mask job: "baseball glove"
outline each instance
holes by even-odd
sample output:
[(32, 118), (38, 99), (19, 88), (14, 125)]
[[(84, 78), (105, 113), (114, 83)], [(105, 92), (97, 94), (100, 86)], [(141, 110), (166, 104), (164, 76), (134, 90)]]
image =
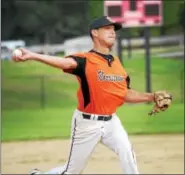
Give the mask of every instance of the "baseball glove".
[(167, 110), (170, 105), (171, 105), (172, 99), (172, 95), (170, 94), (166, 91), (158, 91), (154, 92), (154, 100), (155, 104), (151, 112), (147, 114), (149, 114), (150, 115), (158, 113), (161, 111), (163, 111)]

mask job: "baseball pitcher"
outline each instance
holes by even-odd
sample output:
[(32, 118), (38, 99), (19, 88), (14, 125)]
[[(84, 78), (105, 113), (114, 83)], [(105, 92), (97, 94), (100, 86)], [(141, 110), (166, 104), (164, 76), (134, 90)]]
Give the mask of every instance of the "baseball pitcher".
[(130, 86), (130, 78), (117, 57), (111, 55), (111, 50), (116, 38), (116, 31), (122, 28), (121, 24), (114, 22), (108, 16), (103, 16), (93, 21), (90, 26), (90, 35), (95, 46), (90, 51), (77, 53), (69, 55), (64, 58), (34, 53), (23, 48), (21, 49), (22, 55), (13, 55), (12, 58), (15, 62), (31, 61), (36, 61), (61, 69), (66, 73), (76, 76), (79, 83), (79, 88), (77, 93), (78, 105), (74, 112), (72, 117), (70, 150), (69, 157), (65, 165), (53, 169), (47, 172), (42, 172), (37, 169), (32, 170), (32, 174), (81, 174), (86, 165), (88, 160), (96, 145), (100, 142), (105, 145), (113, 151), (119, 156), (122, 173), (129, 174), (139, 174), (134, 153), (126, 131), (116, 113), (117, 109), (125, 103), (129, 103), (154, 102), (154, 107), (148, 115), (151, 115), (161, 111), (165, 111), (170, 105), (172, 98), (168, 92), (164, 91), (159, 91), (152, 93), (143, 93), (133, 90)]

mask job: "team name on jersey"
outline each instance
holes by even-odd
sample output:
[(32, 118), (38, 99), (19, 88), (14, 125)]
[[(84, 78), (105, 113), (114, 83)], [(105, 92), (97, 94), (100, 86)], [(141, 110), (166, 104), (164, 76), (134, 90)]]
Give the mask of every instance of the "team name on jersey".
[(119, 75), (109, 75), (103, 74), (105, 73), (101, 70), (99, 70), (98, 73), (98, 79), (101, 81), (108, 81), (112, 82), (123, 81), (124, 79), (124, 77)]

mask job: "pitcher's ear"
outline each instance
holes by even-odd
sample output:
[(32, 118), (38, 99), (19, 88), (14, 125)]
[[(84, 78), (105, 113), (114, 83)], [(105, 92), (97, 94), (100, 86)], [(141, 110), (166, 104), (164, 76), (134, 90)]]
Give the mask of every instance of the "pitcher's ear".
[(93, 37), (97, 37), (98, 35), (98, 30), (97, 29), (93, 29), (91, 32), (91, 34)]

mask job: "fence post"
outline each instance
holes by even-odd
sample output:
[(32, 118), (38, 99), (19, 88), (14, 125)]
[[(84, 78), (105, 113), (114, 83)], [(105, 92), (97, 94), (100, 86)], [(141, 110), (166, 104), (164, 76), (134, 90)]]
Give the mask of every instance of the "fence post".
[(127, 47), (128, 55), (128, 59), (131, 59), (132, 55), (132, 50), (131, 39), (131, 35), (129, 29), (127, 29), (127, 40), (128, 46)]
[(151, 65), (150, 58), (151, 60), (150, 55), (150, 29), (149, 27), (145, 27), (144, 30), (145, 34), (144, 32), (145, 42), (145, 58), (146, 56), (145, 61), (145, 69), (146, 85), (146, 92), (151, 92)]
[(181, 98), (181, 103), (185, 102), (184, 101), (184, 76), (183, 78), (184, 74), (184, 71), (180, 71), (180, 98), (181, 96), (180, 100)]
[(40, 89), (41, 93), (39, 94), (41, 94), (40, 99), (41, 108), (44, 109), (45, 107), (45, 101), (46, 103), (45, 97), (46, 93), (45, 95), (45, 76), (41, 76), (40, 79), (40, 83), (41, 81), (40, 85)]

